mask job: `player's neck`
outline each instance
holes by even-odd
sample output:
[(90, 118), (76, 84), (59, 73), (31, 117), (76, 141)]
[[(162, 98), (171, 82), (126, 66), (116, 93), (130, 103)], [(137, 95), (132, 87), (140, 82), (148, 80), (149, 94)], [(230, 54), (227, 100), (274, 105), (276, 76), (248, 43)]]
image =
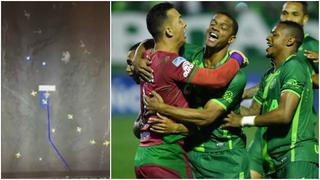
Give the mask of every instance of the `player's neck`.
[(178, 54), (179, 50), (179, 47), (174, 43), (169, 42), (165, 41), (159, 41), (155, 43), (155, 50), (158, 51), (163, 51), (167, 52), (176, 53)]
[(204, 60), (206, 67), (212, 67), (219, 63), (224, 58), (227, 53), (228, 47), (223, 47), (225, 48), (218, 50), (214, 50), (216, 49), (206, 47), (205, 51), (205, 55)]
[(273, 58), (273, 62), (275, 67), (275, 69), (277, 69), (286, 61), (288, 57), (295, 53), (296, 51), (292, 49), (288, 49), (290, 50), (285, 50), (281, 51), (281, 53), (277, 56)]

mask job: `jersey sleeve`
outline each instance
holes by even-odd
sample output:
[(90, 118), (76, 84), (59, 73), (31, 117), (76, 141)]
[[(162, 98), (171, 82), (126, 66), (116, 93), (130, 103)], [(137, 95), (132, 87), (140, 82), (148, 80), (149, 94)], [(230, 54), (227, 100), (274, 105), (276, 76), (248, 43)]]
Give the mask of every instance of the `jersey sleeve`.
[(306, 36), (304, 40), (301, 48), (304, 50), (312, 51), (315, 52), (319, 52), (319, 44), (318, 40), (315, 39), (309, 36)]
[(226, 63), (222, 65), (215, 69), (201, 68), (196, 68), (188, 79), (187, 83), (193, 84), (196, 85), (203, 86), (215, 89), (216, 88), (222, 88), (224, 87), (231, 81), (238, 71), (240, 67), (238, 63), (235, 59), (231, 58), (226, 62)]
[(192, 73), (198, 68), (193, 64), (188, 61), (183, 57), (179, 56), (178, 56), (174, 58), (170, 64), (170, 65), (167, 70), (168, 75), (175, 81), (182, 82), (187, 82)]
[(309, 78), (311, 77), (308, 78), (307, 68), (306, 65), (296, 60), (290, 60), (285, 66), (281, 73), (281, 78), (282, 86), (280, 91), (282, 92), (287, 91), (291, 92), (295, 94), (300, 97), (300, 96), (302, 93), (307, 80), (311, 79)]
[(299, 47), (298, 54), (308, 61), (311, 65), (314, 71), (317, 73), (319, 72), (319, 64), (318, 62), (314, 62), (307, 59), (304, 55), (304, 51), (306, 50), (319, 53), (319, 41), (308, 35), (306, 35), (304, 39), (303, 44)]
[(246, 77), (244, 73), (245, 72), (239, 71), (235, 77), (233, 79), (228, 86), (226, 90), (221, 98), (212, 99), (209, 101), (213, 101), (220, 105), (227, 111), (236, 104), (241, 102), (243, 91), (245, 87), (246, 83)]

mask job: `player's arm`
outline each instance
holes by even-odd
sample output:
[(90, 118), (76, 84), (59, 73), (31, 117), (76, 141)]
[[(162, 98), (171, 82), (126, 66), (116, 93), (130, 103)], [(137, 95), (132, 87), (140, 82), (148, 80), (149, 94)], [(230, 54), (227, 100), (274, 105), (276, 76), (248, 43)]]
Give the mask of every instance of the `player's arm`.
[(224, 87), (231, 81), (238, 71), (240, 67), (246, 60), (247, 59), (241, 52), (237, 51), (233, 51), (229, 59), (226, 63), (215, 69), (200, 68), (194, 67), (196, 68), (193, 68), (193, 64), (189, 65), (193, 70), (187, 81), (187, 83), (188, 83), (201, 86), (205, 86), (211, 88), (220, 88)]
[[(264, 101), (263, 94), (263, 92), (265, 88), (265, 77), (262, 77), (259, 84), (254, 86), (254, 87), (248, 88), (253, 90), (252, 91), (254, 91), (254, 94), (251, 92), (252, 93), (250, 98), (252, 98), (252, 102), (250, 107), (248, 108), (244, 106), (240, 106), (240, 114), (243, 116), (256, 115), (260, 114), (261, 109), (263, 101)], [(245, 94), (244, 92), (243, 95)], [(246, 93), (246, 90), (245, 91)]]
[(225, 113), (225, 112), (224, 108), (215, 102), (213, 101), (208, 101), (204, 107), (203, 109), (183, 108), (177, 107), (163, 103), (162, 99), (160, 95), (153, 91), (152, 90), (151, 97), (147, 97), (147, 96), (144, 97), (146, 104), (147, 109), (173, 118), (180, 122), (184, 122), (191, 123), (196, 125), (203, 126), (213, 123), (221, 114)]
[(186, 122), (201, 126), (205, 126), (210, 124), (214, 122), (223, 114), (236, 102), (241, 99), (241, 96), (246, 83), (246, 79), (244, 74), (241, 71), (240, 74), (235, 77), (228, 86), (224, 94), (219, 98), (209, 100), (202, 109), (182, 108), (177, 107), (166, 104), (164, 104), (162, 100), (160, 95), (154, 92), (153, 91), (151, 97), (145, 97), (146, 104), (147, 108), (169, 116), (174, 118), (181, 122)]
[(162, 133), (166, 134), (179, 133), (184, 135), (188, 135), (189, 134), (189, 130), (187, 126), (181, 123), (178, 123), (172, 120), (165, 116), (161, 115), (158, 112), (156, 117), (149, 118), (148, 122), (152, 124), (150, 130), (157, 133)]
[(259, 85), (258, 84), (254, 86), (249, 88), (245, 89), (243, 95), (242, 94), (242, 99), (250, 99), (257, 93), (259, 89)]
[(146, 40), (141, 42), (139, 46), (137, 48), (135, 52), (134, 61), (133, 60), (134, 69), (135, 73), (139, 75), (144, 81), (148, 82), (152, 82), (153, 78), (152, 72), (154, 71), (150, 68), (151, 63), (148, 59), (143, 57), (143, 52), (144, 52), (148, 49), (150, 49), (154, 47), (154, 43), (153, 39), (148, 39)]
[(305, 50), (304, 52), (304, 56), (305, 56), (310, 60), (314, 62), (319, 62), (319, 54), (317, 52)]
[(242, 106), (240, 106), (240, 113), (242, 116), (257, 115), (260, 113), (261, 108), (261, 104), (260, 104), (254, 100), (253, 99), (251, 106), (249, 108)]
[(252, 102), (250, 107), (248, 108), (244, 106), (240, 106), (240, 114), (243, 116), (256, 115), (260, 114), (263, 100), (262, 95), (262, 91), (263, 93), (262, 89), (264, 89), (263, 86), (260, 85), (260, 88), (257, 89), (260, 89), (252, 99)]
[(291, 61), (287, 63), (287, 64), (281, 72), (280, 79), (281, 77), (282, 86), (280, 90), (281, 94), (278, 104), (280, 104), (276, 108), (265, 113), (260, 115), (254, 116), (242, 116), (234, 113), (230, 113), (227, 118), (224, 119), (225, 123), (224, 123), (223, 127), (230, 127), (253, 126), (273, 126), (289, 124), (292, 120), (300, 100), (300, 97), (303, 91), (305, 83), (310, 80), (305, 79), (308, 77), (303, 76), (307, 68), (298, 62), (300, 61)]
[[(318, 63), (319, 61), (319, 56), (318, 52), (305, 50), (304, 52), (304, 56), (305, 56), (311, 61), (315, 63)], [(318, 90), (319, 86), (319, 76), (318, 74), (314, 74), (313, 76), (312, 74), (312, 81), (315, 89), (316, 87)]]
[(312, 74), (312, 81), (315, 88), (319, 88), (319, 75), (318, 74), (314, 74), (313, 76)]
[(286, 91), (282, 93), (279, 104), (278, 108), (274, 110), (264, 114), (255, 116), (242, 116), (237, 114), (233, 112), (229, 114), (227, 118), (224, 119), (224, 125), (221, 127), (227, 128), (231, 127), (252, 126), (268, 126), (285, 125), (290, 123), (291, 122), (300, 99), (300, 97), (296, 95), (296, 94), (289, 91)]

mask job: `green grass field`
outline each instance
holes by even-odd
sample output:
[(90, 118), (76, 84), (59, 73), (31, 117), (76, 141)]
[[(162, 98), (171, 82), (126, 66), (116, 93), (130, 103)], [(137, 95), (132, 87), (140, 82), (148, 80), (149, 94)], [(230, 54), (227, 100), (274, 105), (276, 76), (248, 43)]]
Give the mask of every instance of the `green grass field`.
[(138, 145), (138, 139), (135, 138), (132, 132), (133, 123), (136, 117), (134, 116), (112, 116), (112, 145), (111, 147), (112, 149), (111, 168), (112, 166), (111, 175), (112, 178), (119, 178), (124, 179), (131, 178), (135, 178), (134, 171), (134, 157), (136, 149)]
[[(122, 179), (135, 178), (134, 171), (134, 157), (136, 149), (138, 145), (138, 139), (135, 138), (132, 132), (133, 121), (135, 120), (136, 116), (113, 116), (112, 119), (112, 163), (111, 178)], [(253, 136), (256, 128), (245, 128), (245, 132), (248, 138), (247, 143), (251, 142)]]

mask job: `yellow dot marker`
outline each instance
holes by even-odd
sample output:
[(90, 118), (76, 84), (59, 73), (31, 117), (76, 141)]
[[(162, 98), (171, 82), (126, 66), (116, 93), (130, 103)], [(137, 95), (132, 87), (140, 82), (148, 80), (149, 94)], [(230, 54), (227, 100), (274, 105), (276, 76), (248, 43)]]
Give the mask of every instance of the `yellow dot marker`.
[(93, 139), (91, 139), (90, 142), (90, 144), (94, 145), (95, 143), (96, 145), (96, 141)]
[(56, 129), (52, 128), (51, 132), (52, 130), (52, 133), (54, 133), (56, 132)]
[(36, 96), (37, 95), (37, 91), (32, 90), (31, 94), (32, 96)]
[(78, 126), (76, 129), (78, 130), (75, 130), (79, 133), (81, 133), (82, 129), (82, 128)]
[(19, 159), (22, 157), (21, 153), (19, 152), (15, 154), (16, 158)]
[(107, 140), (106, 140), (103, 142), (103, 146), (107, 146), (111, 143)]
[(67, 117), (69, 119), (73, 119), (73, 114), (68, 114)]

